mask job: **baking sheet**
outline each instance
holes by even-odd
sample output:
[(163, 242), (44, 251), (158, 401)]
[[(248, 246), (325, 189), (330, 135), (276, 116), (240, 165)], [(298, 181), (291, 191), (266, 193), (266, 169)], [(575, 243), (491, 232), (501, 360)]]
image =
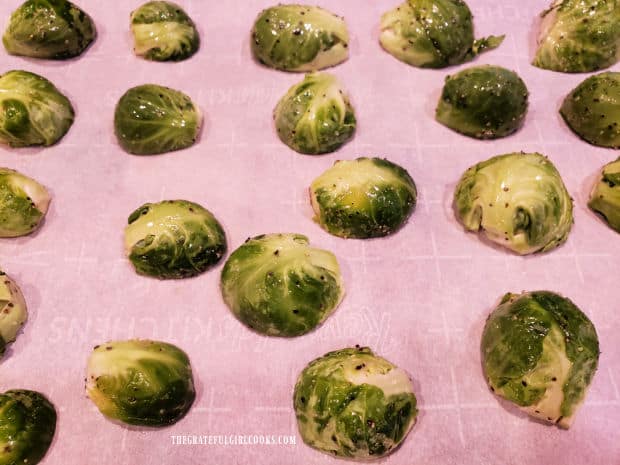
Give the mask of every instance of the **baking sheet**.
[[(586, 76), (551, 73), (530, 66), (537, 13), (547, 7), (547, 0), (468, 0), (474, 13), (477, 36), (506, 33), (506, 42), (498, 49), (480, 56), (474, 64), (492, 63), (516, 70), (530, 87), (530, 108), (524, 128), (512, 137), (485, 143), (460, 136), (434, 122), (433, 111), (445, 76), (468, 65), (442, 70), (422, 70), (406, 66), (382, 51), (378, 43), (379, 16), (398, 1), (323, 0), (320, 4), (346, 17), (352, 35), (350, 60), (333, 70), (351, 94), (359, 122), (356, 138), (337, 153), (318, 157), (296, 155), (280, 142), (273, 131), (271, 113), (279, 97), (302, 76), (274, 71), (252, 62), (248, 34), (256, 15), (270, 0), (182, 1), (184, 7), (199, 25), (203, 47), (190, 61), (173, 64), (149, 62), (133, 57), (127, 19), (140, 0), (80, 0), (79, 4), (95, 19), (100, 37), (82, 58), (66, 62), (38, 61), (1, 54), (2, 71), (23, 68), (46, 76), (70, 97), (78, 112), (74, 126), (60, 144), (46, 149), (0, 150), (0, 165), (15, 168), (49, 186), (54, 198), (43, 229), (28, 238), (0, 240), (0, 266), (20, 283), (31, 312), (28, 324), (0, 366), (0, 389), (27, 388), (42, 391), (56, 404), (59, 413), (57, 433), (44, 464), (330, 464), (336, 460), (305, 446), (297, 434), (291, 399), (295, 378), (306, 363), (328, 351), (356, 344), (366, 345), (411, 373), (421, 409), (417, 424), (401, 448), (382, 463), (393, 465), (430, 464), (620, 464), (620, 361), (618, 291), (620, 237), (585, 208), (588, 192), (598, 169), (619, 153), (587, 145), (566, 129), (557, 112), (561, 99)], [(136, 275), (123, 255), (123, 229), (130, 212), (143, 203), (172, 198), (191, 199), (209, 208), (223, 222), (232, 251), (249, 236), (273, 232), (307, 233), (313, 244), (334, 251), (343, 269), (348, 294), (334, 315), (313, 334), (290, 340), (265, 338), (251, 332), (235, 320), (222, 301), (218, 286), (221, 266), (195, 279), (164, 282)], [(487, 389), (480, 368), (479, 339), (486, 316), (503, 293), (547, 288), (568, 296), (588, 314), (598, 329), (602, 353), (590, 393), (570, 432), (532, 422), (494, 397)], [(453, 217), (450, 203), (454, 186), (465, 168), (492, 155), (520, 150), (544, 152), (557, 165), (575, 202), (575, 225), (567, 243), (550, 254), (521, 258), (483, 244), (475, 235), (466, 234)], [(198, 389), (195, 406), (181, 422), (160, 430), (121, 427), (104, 419), (83, 393), (85, 363), (93, 346), (106, 340), (133, 337), (167, 340), (182, 347), (191, 357)], [(305, 190), (312, 180), (336, 161), (364, 155), (386, 157), (408, 169), (420, 189), (418, 208), (407, 226), (391, 238), (367, 241), (343, 240), (329, 235), (312, 222)], [(112, 124), (115, 103), (128, 88), (148, 81), (184, 90), (203, 110), (207, 119), (200, 142), (186, 151), (154, 157), (125, 155), (115, 143)], [(172, 445), (172, 435), (296, 435), (296, 446)], [(0, 23), (4, 26), (21, 0), (5, 0), (0, 3)]]

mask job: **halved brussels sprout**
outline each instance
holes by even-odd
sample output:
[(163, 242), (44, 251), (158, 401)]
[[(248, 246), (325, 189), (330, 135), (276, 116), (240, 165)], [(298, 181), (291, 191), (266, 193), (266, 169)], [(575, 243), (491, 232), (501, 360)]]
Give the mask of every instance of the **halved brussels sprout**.
[(315, 221), (328, 232), (339, 237), (360, 239), (385, 236), (393, 233), (405, 223), (415, 208), (417, 197), (417, 191), (414, 181), (405, 169), (385, 159), (364, 157), (349, 161), (339, 161), (312, 182), (310, 189), (311, 202), (315, 213)]
[(264, 10), (258, 15), (252, 30), (252, 51), (255, 58), (265, 65), (280, 70), (298, 72), (314, 71), (337, 65), (348, 58), (348, 49), (349, 35), (344, 19), (322, 8), (315, 6), (291, 4), (287, 5), (278, 5)]
[(565, 121), (574, 132), (589, 143), (599, 146), (620, 149), (620, 72), (606, 72), (588, 78), (578, 85), (564, 100), (560, 112)]
[[(20, 289), (14, 281), (0, 269), (0, 357), (3, 355), (8, 345), (15, 341), (18, 333), (27, 320), (28, 316), (26, 302)], [(2, 446), (0, 442), (0, 451)]]
[(537, 153), (513, 153), (494, 157), (470, 167), (461, 178), (455, 190), (454, 203), (457, 218), (467, 230), (483, 233), (488, 239), (521, 255), (549, 251), (565, 242), (573, 224), (573, 207), (572, 200), (556, 168), (546, 157)]
[(310, 247), (308, 237), (297, 234), (271, 234), (258, 236), (248, 240), (231, 254), (223, 269), (221, 277), (221, 288), (224, 301), (239, 320), (251, 329), (265, 335), (287, 337), (299, 336), (311, 331), (324, 322), (339, 304), (345, 294), (338, 262), (333, 254), (325, 250)]
[(490, 387), (494, 393), (514, 403), (530, 415), (544, 421), (554, 423), (563, 428), (570, 428), (575, 414), (585, 397), (586, 392), (598, 365), (599, 345), (595, 329), (588, 317), (568, 299), (548, 291), (536, 291), (519, 294), (505, 294), (498, 307), (489, 315), (483, 331), (481, 349), (484, 373)]
[(528, 91), (525, 84), (517, 74), (504, 68), (495, 66), (486, 65), (466, 69), (452, 76), (447, 77), (436, 111), (436, 120), (442, 124), (462, 134), (479, 139), (492, 139), (505, 137), (515, 132), (522, 126), (528, 107)]
[(147, 340), (126, 340), (109, 342), (95, 347), (88, 361), (86, 390), (87, 394), (104, 416), (127, 424), (149, 426), (166, 426), (177, 422), (188, 412), (195, 398), (195, 391), (189, 358), (182, 350), (175, 346), (164, 342)]
[(131, 14), (131, 28), (134, 38), (134, 53), (149, 60), (160, 61), (180, 61), (189, 58), (198, 50), (200, 41), (198, 32), (193, 21), (179, 5), (165, 1), (151, 1), (144, 4)]
[(305, 443), (314, 448), (331, 455), (359, 460), (371, 460), (383, 457), (394, 451), (405, 438), (415, 423), (417, 414), (416, 401), (411, 380), (405, 371), (376, 355), (367, 347), (355, 347), (331, 352), (311, 362), (299, 375), (294, 392), (294, 405), (299, 431)]
[(593, 211), (603, 216), (611, 228), (620, 233), (620, 158), (614, 162), (608, 164), (603, 167), (601, 175), (594, 187), (591, 193), (588, 205)]
[(383, 48), (389, 53), (401, 61), (414, 66), (429, 68), (441, 68), (469, 61), (479, 54), (497, 47), (503, 42), (504, 36), (495, 36), (474, 40), (472, 14), (466, 3), (461, 0), (409, 0), (382, 15), (380, 41)]
[(327, 73), (315, 73), (306, 75), (303, 81), (291, 87), (287, 93), (279, 102), (274, 111), (274, 119), (279, 139), (294, 150), (304, 154), (321, 154), (335, 151), (347, 142), (353, 137), (356, 127), (356, 121), (353, 108), (350, 103), (347, 95), (336, 77)]
[(617, 0), (555, 0), (551, 7), (541, 14), (542, 21), (537, 50), (533, 65), (545, 69), (569, 73), (590, 72), (609, 67), (616, 63), (620, 57), (620, 9)]
[(57, 416), (53, 404), (42, 394), (35, 391), (25, 390), (10, 390), (0, 395), (0, 464), (7, 465), (35, 465), (41, 461), (47, 452), (55, 434)]
[(13, 70), (0, 76), (0, 143), (15, 147), (38, 146), (49, 146), (54, 144), (64, 136), (72, 125), (74, 120), (74, 110), (69, 100), (49, 81), (43, 77), (26, 71)]
[(129, 89), (120, 99), (115, 109), (115, 132), (120, 145), (125, 150), (130, 153), (140, 155), (151, 155), (174, 151), (190, 147), (196, 142), (202, 121), (202, 117), (199, 109), (188, 96), (179, 91), (153, 84), (146, 84)]
[(71, 2), (64, 0), (27, 0), (12, 14), (9, 25), (3, 37), (3, 43), (8, 53), (36, 58), (55, 59), (66, 59), (78, 56), (95, 40), (97, 34), (95, 26), (90, 16)]
[(217, 263), (226, 252), (227, 247), (225, 234), (219, 222), (210, 212), (198, 204), (183, 200), (167, 200), (155, 204), (147, 203), (136, 210), (128, 217), (128, 225), (125, 231), (125, 246), (128, 257), (138, 273), (163, 279), (185, 278), (201, 274)]
[(47, 212), (51, 198), (46, 188), (33, 179), (7, 168), (0, 168), (0, 237), (16, 237), (29, 234), (38, 228)]

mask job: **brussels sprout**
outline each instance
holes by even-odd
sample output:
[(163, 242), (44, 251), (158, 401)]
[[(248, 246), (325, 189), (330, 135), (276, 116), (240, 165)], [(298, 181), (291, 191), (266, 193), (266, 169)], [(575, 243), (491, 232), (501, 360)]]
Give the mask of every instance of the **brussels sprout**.
[(414, 66), (429, 68), (441, 68), (469, 61), (482, 52), (496, 48), (503, 42), (504, 36), (495, 36), (474, 40), (472, 17), (471, 11), (463, 0), (409, 0), (382, 15), (381, 22), (380, 43), (386, 51), (401, 61)]
[(499, 305), (489, 316), (483, 331), (481, 349), (484, 372), (491, 390), (496, 394), (514, 403), (531, 416), (567, 428), (571, 426), (575, 413), (585, 397), (587, 389), (597, 368), (599, 353), (599, 344), (595, 329), (588, 317), (569, 300), (549, 291), (524, 292), (520, 295), (508, 293), (504, 296)]
[(411, 380), (406, 372), (381, 357), (375, 356), (370, 348), (358, 346), (328, 353), (310, 363), (299, 376), (294, 391), (294, 405), (300, 434), (305, 443), (314, 448), (332, 455), (360, 460), (378, 459), (391, 453), (405, 438), (413, 426), (417, 417), (416, 401)]
[(179, 150), (192, 146), (195, 142), (199, 132), (202, 120), (200, 111), (190, 98), (182, 92), (165, 87), (152, 84), (146, 84), (129, 89), (120, 99), (115, 109), (115, 133), (122, 148), (130, 153), (140, 155), (148, 155), (157, 154)]
[(46, 188), (34, 180), (8, 168), (0, 168), (0, 237), (16, 237), (29, 234), (38, 228), (46, 213), (51, 199)]
[(112, 341), (95, 347), (88, 361), (86, 392), (104, 416), (127, 424), (149, 426), (163, 426), (176, 423), (188, 412), (195, 398), (195, 392), (190, 362), (187, 355), (176, 346), (163, 342), (147, 340)]
[(53, 439), (56, 427), (56, 412), (54, 407), (45, 396), (35, 391), (23, 390), (10, 390), (0, 395), (0, 465), (35, 465), (43, 459)]
[(182, 278), (190, 277), (202, 273), (217, 263), (226, 252), (227, 247), (225, 234), (220, 224), (212, 213), (196, 203), (183, 200), (169, 200), (154, 204), (148, 203), (135, 210), (128, 218), (128, 225), (125, 231), (125, 247), (129, 258), (138, 273), (163, 279)]
[(136, 54), (149, 60), (160, 61), (180, 61), (189, 58), (198, 50), (200, 41), (198, 32), (192, 20), (180, 6), (170, 2), (162, 1), (150, 1), (131, 13), (131, 28), (134, 38), (134, 50)]
[(488, 239), (521, 255), (549, 251), (565, 242), (571, 229), (573, 221), (572, 208), (572, 200), (556, 168), (546, 157), (537, 153), (513, 153), (494, 157), (470, 167), (461, 178), (455, 190), (454, 203), (457, 218), (468, 231), (482, 231)]
[(564, 100), (560, 112), (567, 124), (575, 133), (588, 142), (594, 145), (619, 149), (620, 145), (620, 72), (607, 72), (590, 77), (577, 86)]
[(278, 135), (281, 140), (292, 149), (298, 152), (306, 154), (321, 154), (335, 151), (351, 139), (355, 133), (356, 123), (354, 111), (347, 96), (336, 77), (327, 73), (314, 73), (306, 75), (304, 80), (290, 88), (286, 95), (280, 100), (274, 111), (274, 118)]
[(600, 178), (593, 188), (588, 205), (593, 211), (603, 216), (611, 228), (620, 233), (620, 157), (619, 159), (604, 166)]
[(224, 301), (239, 320), (251, 329), (265, 335), (288, 337), (298, 336), (313, 330), (325, 320), (338, 306), (344, 295), (344, 288), (338, 263), (334, 255), (327, 251), (310, 247), (308, 238), (298, 234), (271, 234), (258, 236), (248, 240), (231, 254), (223, 269), (221, 277), (221, 288)]
[[(9, 343), (14, 342), (18, 333), (27, 320), (28, 316), (26, 303), (21, 291), (15, 282), (5, 273), (0, 270), (0, 356), (3, 355)], [(0, 451), (2, 446), (0, 442)], [(2, 460), (0, 458), (0, 465)]]
[(620, 7), (617, 0), (555, 0), (552, 6), (541, 14), (543, 19), (538, 42), (538, 49), (532, 65), (545, 69), (567, 73), (590, 72), (609, 67), (616, 63), (620, 57)]
[(346, 24), (342, 18), (320, 7), (312, 6), (290, 4), (292, 5), (279, 5), (263, 10), (258, 16), (253, 27), (251, 44), (254, 57), (266, 66), (281, 70), (296, 72), (314, 71), (333, 66), (347, 60), (349, 36)]
[(438, 122), (462, 134), (479, 139), (492, 139), (505, 137), (515, 132), (522, 126), (528, 107), (528, 91), (524, 83), (517, 74), (504, 68), (487, 65), (467, 69), (447, 78), (436, 111), (436, 118)]
[(365, 157), (350, 161), (339, 161), (312, 182), (310, 189), (311, 202), (315, 213), (315, 221), (328, 232), (339, 237), (360, 239), (386, 236), (398, 230), (407, 220), (415, 208), (417, 193), (415, 183), (405, 169), (385, 159)]
[(78, 56), (95, 40), (97, 34), (95, 26), (91, 18), (85, 12), (69, 1), (63, 0), (27, 0), (12, 14), (9, 25), (3, 37), (3, 43), (8, 53), (36, 58), (55, 59), (66, 59)]
[(69, 100), (49, 81), (43, 77), (26, 71), (10, 71), (0, 76), (0, 143), (9, 145), (13, 147), (38, 146), (49, 146), (54, 144), (64, 136), (72, 125), (74, 120), (74, 110)]

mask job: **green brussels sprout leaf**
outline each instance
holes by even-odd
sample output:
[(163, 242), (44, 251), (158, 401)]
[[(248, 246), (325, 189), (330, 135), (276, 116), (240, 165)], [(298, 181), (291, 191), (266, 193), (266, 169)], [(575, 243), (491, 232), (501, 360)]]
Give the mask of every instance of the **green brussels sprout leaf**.
[(127, 424), (158, 427), (169, 425), (177, 422), (188, 412), (195, 398), (195, 392), (190, 362), (186, 354), (176, 346), (164, 342), (145, 340), (112, 341), (95, 347), (88, 361), (86, 390), (88, 395), (103, 415), (113, 420), (117, 420)]
[(349, 37), (347, 28), (343, 19), (328, 11), (319, 7), (313, 6), (289, 4), (291, 5), (279, 5), (263, 10), (256, 19), (252, 31), (252, 51), (255, 58), (266, 66), (281, 70), (296, 72), (315, 71), (336, 65), (348, 59), (348, 49)]
[(47, 211), (51, 198), (46, 188), (34, 180), (8, 168), (0, 168), (0, 237), (16, 237), (29, 234), (39, 227)]
[(11, 16), (9, 25), (3, 37), (3, 43), (8, 53), (36, 58), (53, 59), (66, 59), (78, 56), (95, 40), (97, 34), (95, 26), (91, 18), (82, 10), (71, 2), (64, 0), (26, 0)]
[(405, 169), (387, 160), (376, 158), (360, 158), (350, 161), (339, 161), (333, 166), (312, 182), (310, 189), (311, 201), (315, 214), (315, 221), (331, 234), (341, 237), (361, 239), (386, 236), (395, 232), (405, 223), (415, 208), (417, 193), (414, 181)]
[(549, 251), (565, 242), (571, 229), (573, 221), (572, 208), (572, 200), (557, 170), (549, 160), (541, 154), (512, 153), (493, 157), (470, 168), (464, 173), (455, 190), (454, 205), (457, 218), (468, 231), (482, 231), (489, 240), (505, 247), (521, 255)]
[(35, 465), (41, 461), (47, 452), (52, 442), (55, 432), (57, 415), (54, 407), (45, 396), (35, 391), (23, 390), (10, 390), (0, 395), (0, 465), (15, 465), (20, 464)]
[(575, 413), (585, 398), (586, 392), (598, 365), (599, 349), (598, 338), (594, 327), (588, 318), (570, 300), (548, 291), (537, 291), (520, 294), (506, 294), (499, 305), (490, 315), (484, 328), (481, 344), (483, 369), (489, 385), (494, 393), (514, 403), (531, 416), (567, 429), (572, 425)]
[(356, 121), (353, 109), (346, 94), (337, 79), (333, 75), (326, 73), (307, 74), (303, 81), (293, 86), (279, 102), (274, 111), (274, 119), (279, 139), (295, 151), (306, 154), (321, 154), (335, 151), (347, 142), (353, 137), (356, 126)]
[(152, 84), (147, 84), (131, 88), (122, 96), (116, 107), (115, 114), (115, 132), (120, 145), (125, 150), (130, 153), (140, 155), (148, 155), (157, 154), (179, 150), (192, 146), (195, 142), (199, 132), (202, 120), (201, 114), (198, 108), (187, 95), (176, 90)]
[(620, 233), (620, 159), (615, 161), (604, 166), (600, 177), (592, 191), (588, 205), (590, 209), (599, 214), (605, 219), (610, 227)]
[(192, 20), (179, 5), (165, 1), (150, 1), (131, 13), (131, 28), (134, 38), (134, 53), (149, 60), (160, 61), (180, 61), (189, 58), (198, 50), (200, 41), (198, 32)]
[(381, 23), (380, 43), (386, 51), (401, 61), (414, 66), (429, 68), (442, 68), (463, 63), (472, 59), (479, 54), (497, 47), (503, 42), (504, 36), (495, 36), (474, 40), (472, 14), (466, 3), (461, 0), (409, 0), (382, 15)]
[(492, 50), (500, 46), (503, 42), (505, 38), (505, 34), (500, 36), (488, 36), (488, 37), (475, 40), (472, 46), (471, 50), (466, 57), (466, 61), (472, 60), (474, 58), (478, 55), (487, 51)]
[(524, 83), (517, 74), (504, 68), (486, 65), (466, 69), (452, 76), (447, 77), (436, 111), (436, 118), (438, 122), (462, 134), (479, 139), (494, 139), (508, 136), (518, 130), (522, 125), (525, 118), (528, 106), (528, 91)]
[(290, 337), (302, 335), (316, 328), (333, 312), (343, 298), (344, 288), (338, 263), (333, 254), (327, 251), (310, 247), (307, 237), (297, 234), (269, 234), (249, 239), (231, 254), (223, 269), (221, 277), (221, 289), (224, 300), (235, 316), (244, 324), (251, 329), (265, 335)]
[(138, 273), (163, 279), (191, 277), (202, 273), (217, 263), (226, 252), (227, 247), (225, 234), (219, 222), (210, 212), (198, 204), (183, 200), (169, 200), (154, 204), (147, 203), (136, 210), (130, 215), (125, 233), (125, 247), (129, 258)]
[(616, 149), (620, 149), (620, 72), (607, 72), (589, 77), (572, 90), (564, 100), (560, 110), (561, 115), (570, 128), (584, 140), (594, 145)]
[(416, 401), (411, 380), (405, 371), (376, 355), (367, 347), (356, 347), (331, 352), (311, 362), (299, 375), (294, 391), (293, 401), (300, 434), (305, 443), (316, 449), (334, 456), (360, 460), (379, 459), (394, 451), (403, 441), (415, 423), (417, 414)]
[(560, 72), (571, 73), (590, 72), (609, 67), (616, 63), (620, 57), (620, 9), (617, 0), (556, 0), (551, 7), (542, 13), (542, 21), (537, 50), (533, 65), (541, 68)]
[(74, 120), (74, 110), (69, 100), (49, 81), (43, 77), (26, 71), (10, 71), (0, 76), (0, 143), (15, 147), (38, 146), (49, 146), (54, 144), (64, 136), (72, 125)]
[(5, 273), (0, 270), (0, 356), (3, 355), (8, 344), (14, 342), (18, 333), (27, 320), (28, 316), (26, 303), (23, 294), (15, 282)]

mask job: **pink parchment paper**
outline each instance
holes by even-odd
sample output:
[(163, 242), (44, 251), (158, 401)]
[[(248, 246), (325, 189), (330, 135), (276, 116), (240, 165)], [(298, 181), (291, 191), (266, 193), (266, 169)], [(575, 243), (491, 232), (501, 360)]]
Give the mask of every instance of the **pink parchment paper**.
[[(95, 19), (100, 36), (83, 57), (66, 63), (14, 58), (0, 50), (0, 72), (23, 68), (47, 76), (75, 103), (76, 122), (62, 142), (48, 149), (0, 150), (0, 165), (17, 169), (49, 186), (54, 198), (43, 229), (28, 238), (0, 239), (0, 266), (20, 283), (29, 305), (31, 318), (0, 367), (0, 389), (27, 388), (42, 391), (57, 405), (59, 415), (57, 434), (44, 463), (68, 465), (126, 464), (309, 465), (337, 463), (334, 459), (305, 446), (298, 435), (296, 446), (172, 446), (171, 436), (243, 434), (297, 435), (291, 399), (295, 378), (306, 363), (328, 351), (356, 344), (366, 345), (411, 373), (421, 409), (418, 422), (401, 448), (382, 463), (393, 465), (506, 464), (620, 465), (620, 318), (619, 314), (620, 238), (585, 207), (589, 189), (600, 166), (618, 157), (618, 152), (593, 147), (577, 139), (564, 125), (557, 111), (563, 96), (586, 76), (546, 72), (530, 66), (538, 13), (548, 6), (546, 0), (470, 0), (478, 36), (506, 33), (506, 41), (499, 49), (477, 58), (476, 64), (491, 63), (517, 70), (531, 90), (530, 108), (524, 128), (515, 135), (492, 143), (465, 138), (435, 123), (432, 114), (445, 76), (469, 65), (443, 70), (422, 70), (404, 65), (382, 51), (378, 43), (379, 15), (399, 1), (323, 0), (321, 4), (346, 18), (352, 36), (350, 60), (330, 71), (341, 78), (356, 107), (359, 124), (355, 139), (335, 154), (318, 157), (297, 155), (278, 141), (272, 126), (272, 110), (279, 98), (302, 75), (277, 72), (252, 62), (248, 35), (256, 14), (271, 0), (182, 1), (200, 29), (203, 47), (190, 61), (174, 64), (151, 63), (133, 56), (127, 18), (141, 0), (79, 0), (79, 4)], [(249, 236), (273, 232), (307, 233), (314, 245), (330, 249), (340, 258), (348, 293), (336, 313), (313, 334), (290, 340), (260, 337), (237, 322), (223, 303), (218, 288), (221, 266), (190, 281), (160, 281), (137, 276), (123, 255), (123, 230), (129, 213), (143, 203), (173, 198), (191, 199), (209, 208), (223, 222), (232, 251)], [(486, 386), (480, 370), (479, 339), (486, 316), (503, 292), (550, 288), (571, 298), (589, 315), (599, 331), (602, 355), (589, 395), (570, 432), (536, 423), (494, 398)], [(520, 150), (545, 152), (558, 167), (575, 202), (575, 226), (566, 245), (546, 255), (522, 258), (489, 246), (462, 230), (451, 214), (453, 186), (467, 167), (492, 155)], [(83, 393), (85, 364), (93, 345), (115, 338), (159, 338), (180, 345), (191, 357), (197, 384), (197, 399), (188, 416), (174, 426), (158, 430), (125, 428), (105, 420)], [(409, 169), (420, 191), (418, 208), (407, 226), (391, 238), (363, 241), (335, 239), (314, 224), (306, 193), (309, 183), (336, 160), (365, 155), (386, 157)], [(148, 82), (170, 86), (187, 92), (206, 114), (201, 141), (189, 150), (155, 157), (125, 155), (114, 141), (112, 121), (115, 102), (130, 87)], [(2, 29), (21, 0), (1, 0), (0, 19)]]

